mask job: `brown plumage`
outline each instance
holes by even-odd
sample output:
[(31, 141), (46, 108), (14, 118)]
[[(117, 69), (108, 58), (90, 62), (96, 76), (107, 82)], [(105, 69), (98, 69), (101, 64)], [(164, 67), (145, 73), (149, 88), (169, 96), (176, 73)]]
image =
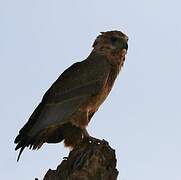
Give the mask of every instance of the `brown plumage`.
[(128, 42), (128, 37), (120, 31), (107, 31), (98, 36), (93, 45), (93, 49), (90, 55), (85, 60), (76, 63), (64, 71), (45, 94), (41, 102), (30, 117), (28, 121), (20, 131), (15, 140), (16, 146), (15, 150), (20, 149), (18, 160), (25, 147), (28, 147), (33, 149), (37, 149), (41, 147), (43, 143), (57, 143), (63, 140), (66, 146), (74, 147), (84, 139), (89, 138), (85, 128), (94, 114), (98, 109), (108, 95), (120, 70), (123, 65), (128, 47), (127, 40)]

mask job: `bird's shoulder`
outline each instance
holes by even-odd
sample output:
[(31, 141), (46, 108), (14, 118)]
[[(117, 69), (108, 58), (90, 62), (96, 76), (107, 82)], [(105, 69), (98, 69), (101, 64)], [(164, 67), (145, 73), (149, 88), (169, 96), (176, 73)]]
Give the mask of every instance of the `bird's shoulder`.
[(58, 93), (59, 97), (67, 92), (72, 91), (78, 89), (85, 89), (85, 87), (91, 86), (91, 83), (96, 89), (96, 86), (101, 86), (101, 84), (107, 76), (109, 73), (110, 65), (105, 57), (97, 55), (94, 55), (90, 56), (86, 59), (82, 61), (78, 62), (75, 63), (65, 70), (52, 85), (45, 94), (42, 101), (49, 100), (47, 99), (53, 100), (53, 97), (57, 96)]

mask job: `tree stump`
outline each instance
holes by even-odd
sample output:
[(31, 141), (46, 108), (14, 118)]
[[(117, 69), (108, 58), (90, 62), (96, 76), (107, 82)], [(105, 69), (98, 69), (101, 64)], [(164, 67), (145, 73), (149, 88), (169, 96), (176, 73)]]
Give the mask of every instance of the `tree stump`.
[(49, 169), (45, 176), (43, 180), (116, 180), (118, 175), (118, 170), (116, 169), (116, 165), (115, 150), (113, 150), (105, 140), (100, 141), (100, 140), (95, 139), (95, 141), (89, 142), (85, 142), (81, 143), (78, 147), (74, 149), (70, 152), (68, 157), (63, 160), (56, 170), (53, 170)]

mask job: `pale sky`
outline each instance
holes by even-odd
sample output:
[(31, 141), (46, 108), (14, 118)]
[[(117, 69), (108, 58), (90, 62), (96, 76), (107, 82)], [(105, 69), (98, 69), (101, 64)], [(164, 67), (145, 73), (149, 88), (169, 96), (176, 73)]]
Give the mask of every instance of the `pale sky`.
[(115, 150), (118, 162), (117, 167), (120, 173), (117, 180), (181, 180), (181, 75), (181, 60), (180, 56), (181, 48), (181, 2), (177, 0), (157, 0), (147, 1), (143, 0), (131, 1), (112, 0), (108, 1), (104, 0), (68, 0), (64, 1), (56, 0), (0, 0), (0, 73), (1, 91), (0, 95), (1, 123), (0, 138), (1, 142), (0, 157), (0, 179), (32, 180), (36, 177), (42, 179), (48, 169), (55, 169), (64, 157), (68, 155), (68, 150), (62, 144), (49, 145), (45, 144), (39, 151), (24, 150), (20, 162), (16, 162), (18, 152), (14, 151), (15, 146), (13, 142), (20, 129), (26, 122), (46, 91), (62, 72), (74, 62), (83, 60), (90, 54), (93, 41), (101, 31), (118, 30), (125, 32), (129, 37), (129, 50), (124, 67), (117, 80), (111, 93), (106, 101), (94, 116), (88, 128), (91, 135), (106, 139)]

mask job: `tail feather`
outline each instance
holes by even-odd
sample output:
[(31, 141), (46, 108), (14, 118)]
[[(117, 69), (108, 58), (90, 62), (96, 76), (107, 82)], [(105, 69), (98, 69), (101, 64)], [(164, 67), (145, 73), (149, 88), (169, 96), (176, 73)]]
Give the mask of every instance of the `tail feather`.
[(17, 162), (18, 162), (23, 151), (25, 147), (21, 147), (21, 148), (18, 155)]
[(17, 160), (18, 162), (22, 153), (25, 148), (25, 147), (29, 147), (29, 149), (34, 149), (32, 150), (39, 149), (41, 147), (44, 142), (40, 141), (37, 143), (36, 141), (36, 137), (31, 138), (27, 136), (18, 136), (22, 138), (19, 139), (19, 141), (15, 141), (17, 144), (15, 148), (15, 150), (16, 150), (20, 149)]
[(46, 129), (41, 132), (37, 133), (36, 135), (32, 137), (20, 132), (20, 134), (16, 137), (14, 142), (17, 144), (15, 148), (15, 150), (16, 150), (20, 149), (17, 161), (19, 161), (20, 157), (22, 153), (25, 148), (25, 147), (29, 147), (29, 149), (36, 150), (36, 149), (38, 150), (45, 142), (52, 143), (57, 143), (62, 141), (63, 139), (61, 127), (60, 129), (56, 129), (50, 128), (48, 129)]
[(39, 132), (34, 136), (29, 136), (24, 132), (22, 133), (21, 131), (20, 133), (16, 138), (14, 142), (17, 144), (15, 148), (15, 150), (21, 149), (20, 150), (18, 156), (17, 161), (19, 161), (21, 155), (26, 146), (27, 147), (29, 147), (29, 149), (34, 149), (32, 150), (39, 149), (45, 142), (50, 143), (56, 143), (60, 142), (64, 140), (65, 147), (66, 146), (68, 146), (73, 148), (83, 140), (83, 134), (82, 129), (75, 126), (70, 123), (67, 123), (60, 127), (53, 127), (47, 128)]
[(20, 141), (21, 137), (20, 134), (15, 138), (14, 143), (16, 144)]
[(16, 138), (14, 142), (17, 144), (15, 148), (15, 150), (16, 150), (20, 149), (17, 160), (18, 162), (22, 153), (26, 146), (27, 147), (28, 147), (30, 143), (30, 138), (29, 137), (25, 135), (20, 133)]
[(42, 102), (37, 106), (37, 107), (31, 116), (28, 121), (19, 132), (19, 134), (15, 139), (14, 143), (17, 144), (15, 150), (21, 149), (20, 150), (17, 161), (18, 161), (22, 153), (26, 146), (27, 148), (29, 145), (31, 149), (34, 145), (34, 141), (36, 140), (37, 135), (33, 137), (28, 136), (29, 131), (32, 129), (38, 118), (41, 112), (44, 105)]

